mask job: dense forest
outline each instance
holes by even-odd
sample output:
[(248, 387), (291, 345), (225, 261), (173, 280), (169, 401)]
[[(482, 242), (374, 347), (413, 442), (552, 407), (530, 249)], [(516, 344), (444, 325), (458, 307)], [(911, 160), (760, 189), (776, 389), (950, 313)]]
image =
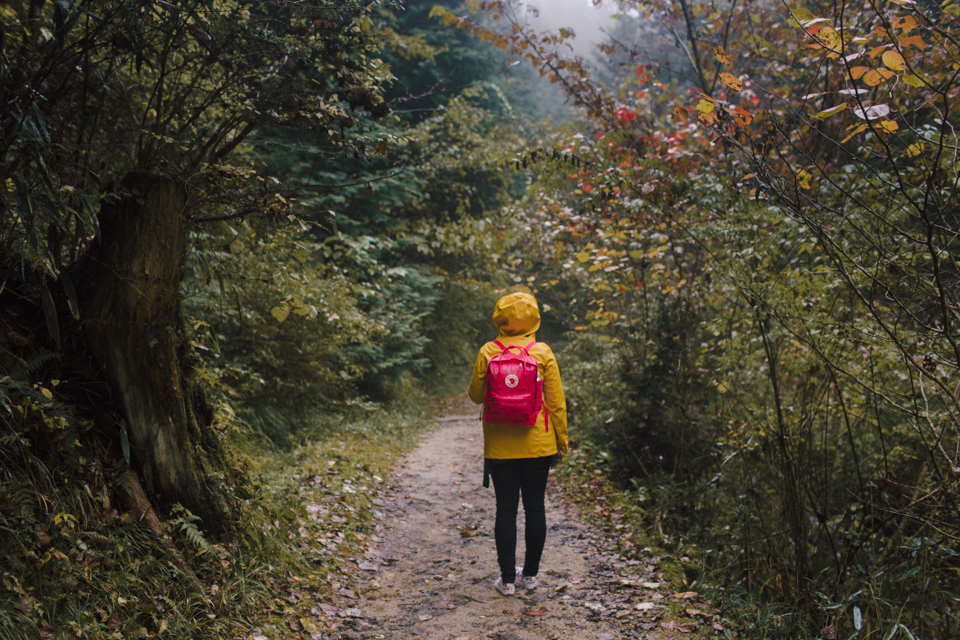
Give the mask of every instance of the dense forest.
[[(599, 473), (629, 512), (638, 540), (685, 560), (681, 571), (710, 592), (729, 624), (722, 635), (755, 638), (948, 638), (960, 634), (960, 266), (957, 262), (960, 77), (960, 2), (899, 0), (877, 3), (621, 0), (603, 41), (584, 54), (575, 27), (538, 32), (528, 4), (510, 1), (366, 0), (259, 2), (248, 0), (9, 0), (0, 11), (0, 638), (243, 637), (289, 575), (327, 589), (337, 547), (370, 533), (355, 511), (367, 499), (349, 487), (379, 482), (426, 428), (435, 398), (464, 393), (496, 299), (507, 291), (533, 292), (544, 316), (539, 336), (558, 354), (577, 451), (560, 466)], [(323, 546), (303, 542), (304, 506), (296, 500), (321, 460), (346, 518)]]

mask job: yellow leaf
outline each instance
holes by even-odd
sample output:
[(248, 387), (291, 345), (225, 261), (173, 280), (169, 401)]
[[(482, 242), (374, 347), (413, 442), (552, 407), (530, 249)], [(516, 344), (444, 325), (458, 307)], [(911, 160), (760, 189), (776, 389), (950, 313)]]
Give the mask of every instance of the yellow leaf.
[(888, 50), (882, 54), (882, 63), (890, 69), (894, 71), (903, 71), (907, 68), (906, 63), (902, 55), (896, 51), (892, 50)]
[(581, 251), (583, 252), (578, 253), (576, 257), (579, 262), (584, 263), (588, 261), (590, 257), (590, 256), (589, 252), (585, 251)]
[(792, 17), (787, 21), (789, 25), (800, 28), (801, 24), (800, 21), (805, 21), (813, 19), (815, 17), (812, 12), (806, 9), (796, 8), (791, 10)]
[(812, 188), (812, 180), (813, 176), (805, 170), (801, 169), (801, 170), (797, 172), (796, 177), (800, 187), (803, 189), (808, 189)]
[(841, 141), (841, 144), (845, 144), (847, 142), (856, 135), (867, 129), (869, 125), (861, 124), (854, 129), (848, 136)]
[(715, 110), (716, 104), (715, 102), (707, 98), (702, 98), (696, 106), (697, 111), (704, 114), (710, 114)]
[(815, 118), (822, 119), (826, 118), (842, 111), (847, 108), (846, 103), (840, 103), (840, 104), (822, 111), (814, 115)]
[(885, 133), (893, 133), (898, 130), (899, 126), (897, 122), (890, 120), (883, 120), (878, 123), (878, 127)]
[(40, 390), (43, 396), (50, 400), (54, 399), (53, 398), (52, 392), (48, 389), (41, 387), (40, 386)]
[(731, 58), (727, 55), (722, 46), (717, 45), (714, 50), (714, 54), (716, 59), (722, 64), (729, 64), (732, 62)]
[(906, 151), (907, 157), (914, 157), (921, 154), (924, 147), (923, 143), (913, 143), (907, 147)]
[(822, 43), (824, 47), (836, 52), (841, 52), (843, 48), (843, 43), (841, 35), (833, 28), (828, 26), (823, 28), (817, 32), (815, 37)]
[(905, 74), (902, 78), (903, 82), (911, 86), (921, 88), (924, 86), (923, 80), (915, 75), (911, 74)]
[(726, 72), (722, 72), (719, 77), (724, 84), (735, 92), (739, 92), (743, 90), (743, 84), (737, 77), (732, 74)]
[(278, 322), (282, 322), (286, 319), (289, 314), (289, 310), (283, 307), (278, 306), (272, 308), (270, 313)]
[(644, 251), (642, 250), (637, 250), (633, 251), (630, 251), (629, 254), (631, 258), (635, 259), (639, 259), (643, 257), (644, 255)]
[(239, 238), (234, 240), (234, 241), (230, 243), (229, 248), (231, 254), (236, 254), (243, 250), (245, 246), (243, 242)]

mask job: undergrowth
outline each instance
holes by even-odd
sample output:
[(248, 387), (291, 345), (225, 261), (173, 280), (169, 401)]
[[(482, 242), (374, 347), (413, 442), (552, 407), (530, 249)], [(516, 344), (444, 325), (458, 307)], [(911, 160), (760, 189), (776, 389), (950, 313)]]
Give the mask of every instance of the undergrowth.
[(136, 518), (122, 497), (129, 492), (127, 449), (114, 436), (116, 415), (84, 415), (74, 401), (78, 384), (60, 386), (55, 378), (55, 355), (42, 353), (28, 360), (12, 359), (8, 350), (0, 375), (0, 638), (208, 638), (235, 637), (295, 604), (290, 602), (289, 586), (296, 584), (321, 596), (331, 590), (330, 574), (340, 553), (347, 553), (372, 525), (368, 491), (386, 475), (392, 462), (412, 445), (428, 423), (429, 405), (425, 397), (407, 392), (404, 405), (388, 407), (359, 401), (329, 405), (324, 415), (316, 415), (298, 431), (298, 444), (283, 452), (257, 437), (224, 405), (218, 413), (218, 428), (235, 457), (235, 465), (248, 475), (248, 497), (239, 500), (235, 533), (222, 540), (206, 539), (195, 515), (177, 504), (166, 517), (162, 538)]

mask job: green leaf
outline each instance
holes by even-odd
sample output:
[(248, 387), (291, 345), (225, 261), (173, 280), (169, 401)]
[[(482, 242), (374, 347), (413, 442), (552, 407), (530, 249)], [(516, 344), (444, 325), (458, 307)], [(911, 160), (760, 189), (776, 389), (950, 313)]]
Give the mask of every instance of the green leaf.
[(278, 322), (282, 322), (286, 319), (289, 314), (289, 310), (284, 307), (276, 306), (271, 309), (270, 313)]
[(80, 311), (77, 296), (70, 276), (65, 271), (60, 273), (60, 279), (65, 293), (67, 297), (69, 309), (74, 318), (78, 320), (80, 319)]
[(41, 286), (41, 300), (46, 323), (50, 334), (56, 343), (58, 350), (61, 346), (61, 338), (57, 311), (50, 290), (44, 282)]

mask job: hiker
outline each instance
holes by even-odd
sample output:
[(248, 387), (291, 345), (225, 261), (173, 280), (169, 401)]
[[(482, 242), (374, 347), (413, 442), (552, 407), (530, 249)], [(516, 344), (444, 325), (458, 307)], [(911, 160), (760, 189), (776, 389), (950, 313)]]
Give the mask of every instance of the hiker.
[[(536, 589), (540, 561), (546, 537), (545, 493), (549, 471), (568, 450), (566, 406), (558, 365), (552, 350), (547, 345), (535, 341), (535, 333), (541, 324), (537, 300), (528, 293), (514, 293), (500, 298), (494, 309), (493, 322), (499, 333), (497, 340), (485, 344), (479, 352), (468, 391), (473, 402), (484, 405), (482, 411), (484, 439), (484, 487), (489, 486), (488, 478), (492, 475), (496, 499), (495, 537), (500, 574), (493, 586), (503, 595), (513, 595), (516, 583), (529, 590)], [(521, 494), (526, 518), (525, 538), (526, 552), (523, 567), (515, 565), (518, 503)]]

